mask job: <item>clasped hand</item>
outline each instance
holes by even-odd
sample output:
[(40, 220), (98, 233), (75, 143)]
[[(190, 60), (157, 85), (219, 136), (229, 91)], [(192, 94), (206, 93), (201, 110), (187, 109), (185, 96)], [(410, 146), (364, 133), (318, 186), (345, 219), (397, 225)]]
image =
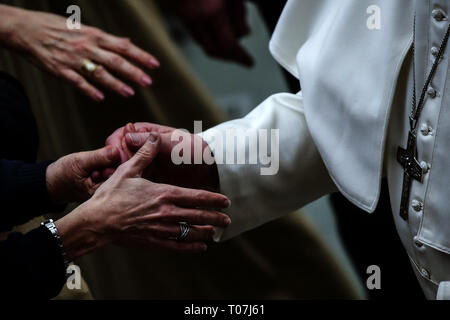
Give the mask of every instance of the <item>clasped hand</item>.
[[(69, 214), (56, 223), (67, 255), (72, 260), (91, 251), (110, 243), (129, 246), (142, 246), (148, 248), (161, 248), (181, 252), (200, 252), (207, 249), (206, 242), (212, 240), (214, 233), (214, 227), (227, 227), (231, 222), (228, 216), (215, 210), (227, 208), (230, 204), (228, 198), (220, 194), (201, 190), (187, 189), (165, 184), (159, 184), (143, 178), (143, 173), (157, 156), (161, 147), (161, 139), (158, 133), (147, 134), (146, 142), (129, 160), (121, 164), (107, 181), (92, 179), (92, 172), (115, 166), (120, 162), (120, 151), (112, 145), (96, 151), (80, 153), (62, 158), (50, 166), (47, 171), (48, 194), (55, 202), (66, 202), (91, 198)], [(185, 222), (191, 225), (189, 236), (183, 241), (172, 240), (180, 236), (180, 222)]]

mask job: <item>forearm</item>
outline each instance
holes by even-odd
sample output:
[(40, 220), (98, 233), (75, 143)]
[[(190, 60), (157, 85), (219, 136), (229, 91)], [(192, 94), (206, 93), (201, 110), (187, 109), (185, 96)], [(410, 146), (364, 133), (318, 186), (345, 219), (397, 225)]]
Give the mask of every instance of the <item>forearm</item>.
[(36, 164), (31, 164), (19, 161), (10, 161), (0, 159), (0, 201), (4, 209), (2, 215), (0, 225), (0, 231), (8, 231), (11, 227), (19, 225), (26, 222), (34, 217), (44, 213), (57, 212), (64, 210), (65, 205), (57, 205), (52, 202), (47, 192), (46, 183), (46, 172), (49, 162)]
[[(245, 118), (222, 124), (202, 134), (206, 141), (211, 140), (210, 147), (214, 151), (219, 173), (221, 192), (230, 198), (232, 205), (227, 212), (230, 216), (233, 223), (223, 234), (218, 233), (218, 239), (227, 239), (287, 214), (323, 196), (336, 190), (311, 137), (309, 131), (303, 111), (303, 100), (301, 95), (281, 94), (270, 97)], [(248, 142), (235, 144), (235, 150), (227, 150), (230, 146), (225, 140), (207, 138), (219, 131), (223, 137), (234, 130), (257, 137), (252, 146)], [(248, 156), (252, 154), (258, 158), (256, 164), (250, 164), (247, 158), (245, 164), (236, 163), (239, 154)], [(272, 162), (268, 165), (261, 156), (261, 150), (267, 150)], [(268, 137), (267, 141), (261, 138), (260, 133), (264, 133)], [(227, 153), (231, 154), (234, 161), (230, 162), (228, 156), (223, 156)]]
[(100, 233), (97, 227), (101, 222), (93, 220), (94, 214), (89, 214), (88, 210), (90, 210), (85, 203), (61, 219), (55, 222), (63, 247), (69, 261), (73, 261), (104, 246), (110, 242), (107, 236), (101, 233)]

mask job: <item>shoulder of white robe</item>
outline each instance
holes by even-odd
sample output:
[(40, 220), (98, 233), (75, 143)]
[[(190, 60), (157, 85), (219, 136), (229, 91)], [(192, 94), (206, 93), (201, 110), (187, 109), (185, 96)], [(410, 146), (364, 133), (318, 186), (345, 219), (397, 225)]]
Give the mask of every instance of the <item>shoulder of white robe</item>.
[[(341, 191), (347, 198), (365, 211), (372, 212), (378, 202), (385, 133), (397, 78), (401, 66), (412, 40), (412, 20), (414, 9), (414, 0), (377, 0), (375, 5), (371, 0), (289, 0), (281, 16), (270, 43), (270, 50), (275, 59), (292, 74), (302, 80), (302, 87), (305, 100), (305, 111), (312, 136), (333, 179)], [(373, 145), (368, 162), (351, 149), (353, 136), (343, 134), (343, 128), (334, 124), (331, 119), (337, 119), (351, 127), (360, 128), (360, 123), (367, 123), (364, 133), (352, 149), (364, 150), (367, 145)], [(355, 89), (347, 82), (341, 81), (346, 76), (336, 76), (336, 65), (348, 66), (348, 61), (352, 61), (352, 67), (360, 71), (362, 75), (361, 81), (366, 81), (368, 86)], [(370, 30), (369, 22), (375, 10), (381, 19), (380, 30)], [(344, 137), (339, 142), (343, 147), (337, 155), (329, 137)], [(335, 92), (341, 92), (339, 99), (341, 113), (331, 106), (336, 105)], [(363, 106), (353, 102), (362, 100), (371, 95), (371, 103)], [(362, 108), (370, 107), (371, 112), (360, 113), (356, 111)], [(353, 168), (354, 176), (350, 179), (347, 174), (349, 168)], [(335, 70), (332, 78), (328, 72), (319, 72), (323, 70)], [(327, 135), (321, 134), (324, 126), (329, 130)], [(327, 92), (316, 84), (326, 84)], [(337, 164), (346, 163), (343, 169)], [(327, 118), (322, 116), (327, 111)], [(356, 29), (355, 24), (362, 27)]]
[(296, 57), (300, 49), (317, 27), (327, 16), (333, 16), (338, 11), (342, 4), (342, 1), (328, 0), (288, 0), (278, 22), (269, 44), (269, 49), (272, 55), (277, 62), (295, 77), (299, 79)]

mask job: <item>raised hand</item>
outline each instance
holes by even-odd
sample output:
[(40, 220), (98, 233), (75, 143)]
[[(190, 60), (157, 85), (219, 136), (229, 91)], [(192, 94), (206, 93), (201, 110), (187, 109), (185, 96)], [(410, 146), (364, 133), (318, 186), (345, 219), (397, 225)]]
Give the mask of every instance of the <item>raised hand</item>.
[(50, 73), (67, 81), (95, 101), (103, 101), (105, 97), (103, 92), (96, 88), (96, 84), (115, 92), (126, 98), (133, 96), (136, 91), (124, 82), (130, 81), (144, 87), (151, 86), (152, 80), (141, 68), (153, 69), (159, 67), (159, 62), (151, 55), (133, 44), (129, 39), (116, 37), (96, 28), (83, 25), (80, 30), (69, 30), (66, 25), (66, 19), (57, 15), (39, 12), (29, 11), (0, 4), (0, 42), (9, 48), (16, 49), (37, 66)]

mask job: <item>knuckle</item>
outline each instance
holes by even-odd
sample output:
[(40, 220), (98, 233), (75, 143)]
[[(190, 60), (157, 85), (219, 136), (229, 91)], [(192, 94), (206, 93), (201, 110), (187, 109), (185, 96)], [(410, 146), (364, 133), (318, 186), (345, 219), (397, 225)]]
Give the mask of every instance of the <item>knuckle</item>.
[(151, 56), (149, 54), (145, 53), (144, 53), (139, 52), (134, 54), (136, 60), (137, 59), (139, 61), (146, 63), (151, 60)]
[(117, 45), (119, 50), (123, 52), (130, 50), (132, 44), (130, 39), (128, 38), (122, 38), (118, 41)]
[(118, 80), (116, 79), (111, 87), (114, 90), (118, 92), (120, 92), (124, 86), (124, 84)]
[(70, 41), (70, 45), (73, 51), (77, 53), (84, 53), (88, 51), (88, 45), (85, 39), (79, 39), (75, 40)]
[(195, 198), (200, 200), (203, 201), (207, 200), (211, 200), (211, 198), (208, 193), (207, 193), (204, 191), (196, 191), (194, 196)]
[(137, 154), (138, 157), (143, 158), (147, 158), (151, 156), (152, 155), (152, 151), (146, 147), (145, 146), (143, 147), (139, 150), (138, 150), (136, 154)]
[(173, 207), (169, 205), (165, 204), (161, 205), (160, 204), (159, 211), (160, 215), (166, 217), (172, 215), (173, 211)]
[(202, 192), (198, 190), (192, 190), (192, 192), (190, 196), (191, 196), (196, 199), (202, 199)]
[(73, 76), (73, 78), (71, 80), (75, 85), (79, 87), (83, 87), (84, 85), (84, 79), (80, 76), (76, 75), (78, 76)]
[(176, 187), (169, 187), (169, 190), (168, 188), (167, 193), (171, 195), (171, 197), (177, 197), (182, 195), (183, 193), (180, 188)]
[(105, 76), (105, 72), (106, 72), (103, 66), (99, 65), (94, 72), (93, 75), (94, 78), (99, 79)]
[(75, 177), (79, 177), (83, 174), (85, 170), (82, 168), (81, 164), (81, 160), (80, 156), (76, 154), (73, 157), (69, 163), (69, 167), (72, 173)]
[(196, 218), (196, 220), (200, 222), (200, 221), (204, 222), (209, 219), (209, 214), (205, 211), (201, 210), (197, 210), (194, 215)]
[(127, 163), (124, 163), (122, 164), (117, 168), (116, 173), (119, 175), (124, 175), (127, 171), (128, 168)]
[(100, 37), (102, 35), (102, 31), (98, 28), (94, 27), (85, 27), (85, 33), (90, 36), (95, 37)]
[(113, 55), (110, 59), (110, 64), (117, 67), (121, 67), (123, 65), (124, 61), (125, 60), (121, 57), (117, 55)]

